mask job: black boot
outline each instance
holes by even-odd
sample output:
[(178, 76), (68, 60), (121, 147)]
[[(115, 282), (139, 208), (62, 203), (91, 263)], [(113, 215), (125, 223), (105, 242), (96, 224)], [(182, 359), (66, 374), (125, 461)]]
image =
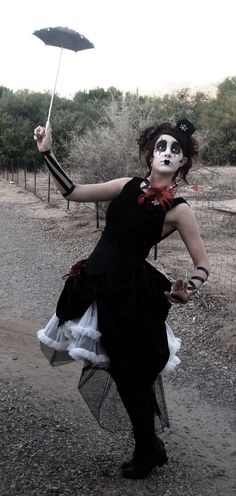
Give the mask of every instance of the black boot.
[[(163, 460), (167, 457), (164, 443), (161, 439), (157, 437), (157, 445), (156, 449), (159, 450), (160, 454), (160, 461), (163, 456)], [(128, 468), (133, 465), (134, 461), (134, 454), (133, 457), (128, 460), (124, 461), (121, 465), (121, 469), (125, 469)], [(165, 461), (163, 464), (166, 463)]]
[(168, 460), (165, 448), (163, 441), (156, 436), (155, 441), (148, 445), (145, 441), (145, 443), (139, 440), (136, 441), (136, 445), (134, 453), (133, 460), (127, 461), (122, 464), (122, 474), (124, 478), (133, 479), (145, 479), (153, 467), (158, 466), (160, 467), (165, 464)]

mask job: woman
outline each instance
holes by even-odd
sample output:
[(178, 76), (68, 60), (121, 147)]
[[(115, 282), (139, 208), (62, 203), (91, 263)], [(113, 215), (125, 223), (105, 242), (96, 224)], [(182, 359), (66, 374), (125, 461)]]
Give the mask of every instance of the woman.
[[(44, 330), (39, 331), (39, 340), (58, 349), (67, 349), (73, 358), (84, 357), (96, 364), (109, 360), (109, 370), (132, 423), (135, 442), (135, 448), (132, 460), (124, 463), (122, 467), (124, 477), (134, 479), (145, 478), (154, 466), (160, 466), (168, 461), (163, 441), (156, 437), (154, 419), (156, 405), (152, 387), (158, 375), (168, 364), (170, 355), (166, 320), (171, 303), (186, 304), (207, 279), (209, 267), (207, 254), (200, 236), (195, 216), (186, 201), (177, 194), (176, 182), (180, 177), (185, 180), (192, 163), (192, 158), (197, 152), (197, 141), (191, 136), (196, 129), (186, 118), (174, 125), (163, 123), (147, 127), (141, 131), (138, 141), (140, 158), (145, 160), (148, 172), (144, 179), (140, 177), (115, 179), (101, 184), (75, 185), (62, 169), (51, 150), (51, 129), (35, 128), (35, 139), (59, 191), (70, 201), (89, 202), (112, 200), (107, 211), (106, 226), (98, 243), (88, 259), (73, 266), (57, 305), (56, 315)], [(194, 269), (188, 281), (178, 278), (172, 286), (169, 280), (145, 260), (151, 247), (175, 231), (179, 232), (193, 261)], [(94, 350), (91, 344), (87, 344), (89, 340), (97, 345)]]

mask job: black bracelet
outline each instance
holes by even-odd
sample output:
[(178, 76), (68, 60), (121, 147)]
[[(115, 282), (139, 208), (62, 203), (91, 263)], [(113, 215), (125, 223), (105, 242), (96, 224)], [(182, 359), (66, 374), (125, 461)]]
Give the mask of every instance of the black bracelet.
[(51, 149), (50, 149), (40, 152), (42, 156), (47, 155), (49, 155), (51, 153)]
[(191, 280), (193, 279), (198, 280), (203, 284), (206, 280), (203, 278), (199, 276), (193, 276), (192, 275)]
[(66, 191), (66, 192), (61, 195), (65, 198), (73, 192), (76, 186), (73, 184), (70, 189)]
[(189, 286), (187, 286), (187, 289), (190, 290), (197, 290), (197, 287), (194, 282), (190, 279), (188, 281)]
[(208, 277), (209, 276), (209, 272), (205, 267), (199, 266), (195, 268), (197, 269), (195, 270), (199, 270), (205, 272), (205, 273), (207, 276)]

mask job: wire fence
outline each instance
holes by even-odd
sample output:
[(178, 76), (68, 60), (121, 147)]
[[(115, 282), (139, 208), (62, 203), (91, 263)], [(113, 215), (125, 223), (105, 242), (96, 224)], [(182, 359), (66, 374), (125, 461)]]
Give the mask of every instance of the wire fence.
[[(217, 168), (203, 169), (193, 172), (191, 187), (180, 187), (180, 193), (189, 203), (195, 213), (203, 240), (209, 255), (211, 269), (210, 278), (204, 286), (203, 292), (233, 300), (236, 294), (236, 195), (234, 187), (236, 176), (236, 168), (219, 167)], [(76, 208), (75, 202), (65, 201), (54, 184), (49, 173), (42, 167), (38, 168), (34, 162), (10, 161), (0, 162), (0, 174), (2, 178), (9, 182), (17, 185), (26, 190), (31, 192), (39, 198), (54, 207), (72, 210)], [(187, 251), (183, 249), (183, 243), (178, 233), (174, 233), (152, 249), (147, 259), (155, 266), (162, 270), (172, 279), (181, 276), (188, 277), (192, 270), (192, 262)], [(104, 204), (85, 204), (91, 213), (91, 218), (95, 220), (94, 224), (98, 230), (104, 223)], [(69, 171), (73, 181), (78, 182), (76, 171)]]
[[(16, 161), (9, 159), (11, 160), (0, 161), (0, 174), (3, 179), (22, 187), (27, 191), (32, 193), (43, 201), (45, 201), (52, 206), (56, 207), (60, 207), (65, 204), (65, 200), (60, 193), (51, 179), (51, 175), (44, 166), (38, 167), (34, 161), (23, 162)], [(97, 201), (93, 206), (87, 204), (87, 206), (95, 211), (94, 217), (96, 226), (99, 230), (100, 224), (100, 217), (104, 215), (99, 213), (99, 205)], [(74, 202), (66, 201), (66, 209), (69, 210), (73, 209)]]

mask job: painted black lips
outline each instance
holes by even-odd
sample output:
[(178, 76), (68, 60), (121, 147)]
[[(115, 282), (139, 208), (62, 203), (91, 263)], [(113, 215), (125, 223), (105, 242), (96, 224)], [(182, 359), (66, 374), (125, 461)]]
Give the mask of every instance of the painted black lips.
[(165, 165), (169, 165), (170, 161), (166, 159), (165, 158), (164, 163)]

